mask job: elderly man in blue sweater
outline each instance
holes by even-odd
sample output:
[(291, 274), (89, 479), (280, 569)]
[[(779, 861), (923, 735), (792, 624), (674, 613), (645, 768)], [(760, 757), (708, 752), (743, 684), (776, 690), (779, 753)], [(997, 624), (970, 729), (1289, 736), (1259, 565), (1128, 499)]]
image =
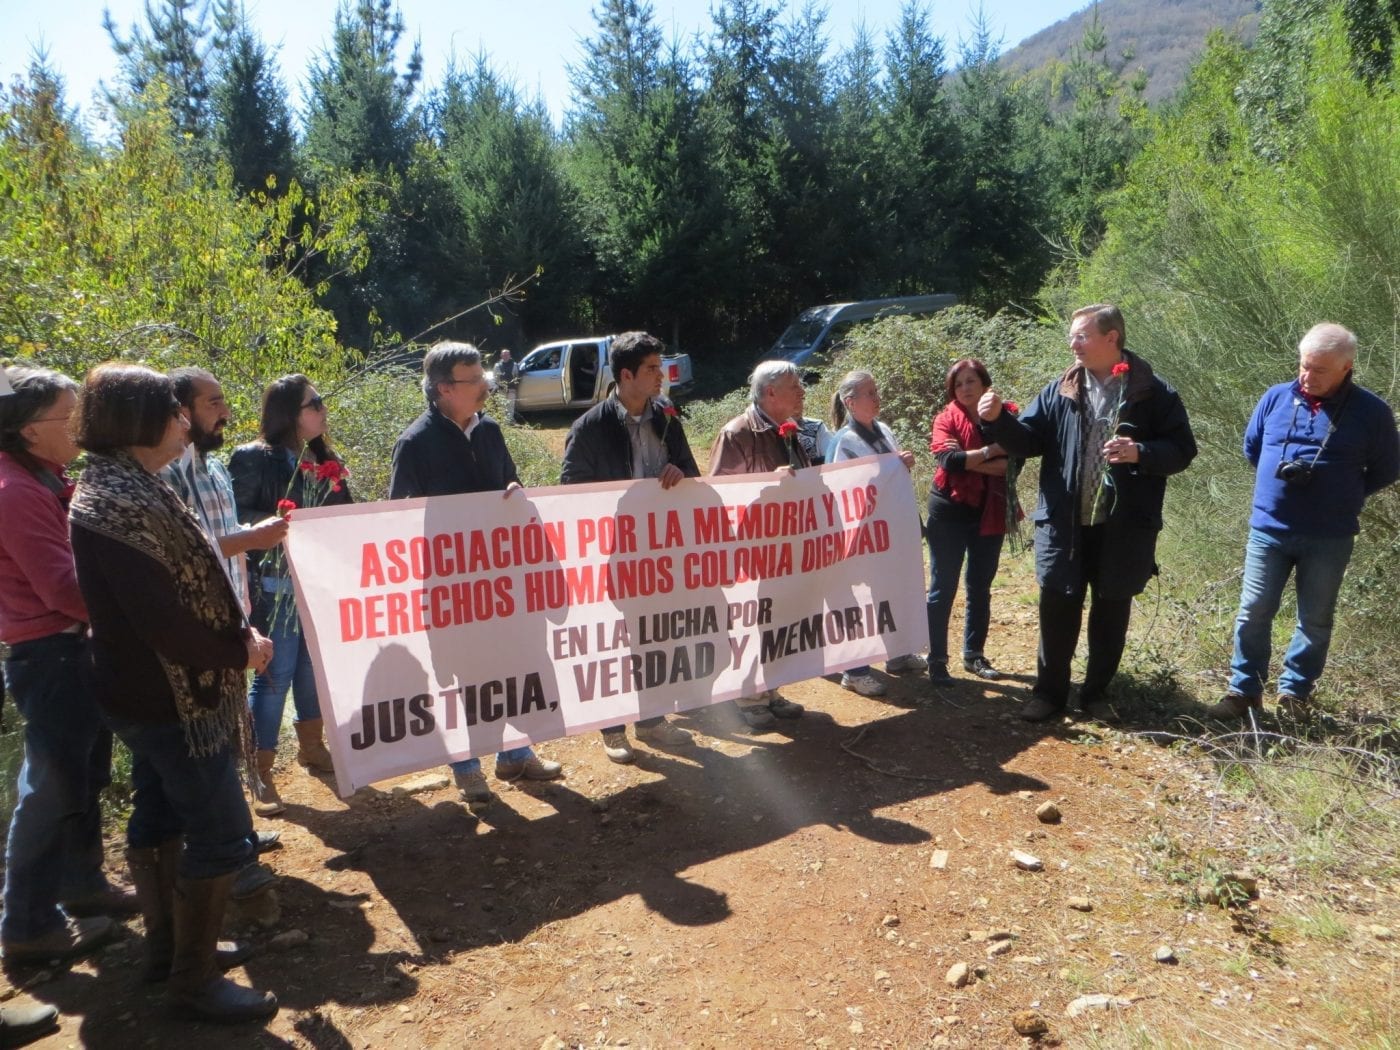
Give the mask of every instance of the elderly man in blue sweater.
[(1394, 482), (1400, 474), (1400, 441), (1393, 411), (1383, 399), (1356, 384), (1352, 373), (1357, 344), (1355, 335), (1339, 324), (1316, 324), (1300, 341), (1298, 379), (1271, 387), (1257, 405), (1244, 435), (1244, 454), (1257, 471), (1228, 694), (1208, 712), (1216, 718), (1239, 718), (1260, 707), (1269, 666), (1271, 629), (1287, 579), (1296, 572), (1297, 622), (1278, 681), (1278, 711), (1285, 716), (1303, 716), (1326, 663), (1337, 598), (1359, 527), (1359, 514), (1367, 497)]

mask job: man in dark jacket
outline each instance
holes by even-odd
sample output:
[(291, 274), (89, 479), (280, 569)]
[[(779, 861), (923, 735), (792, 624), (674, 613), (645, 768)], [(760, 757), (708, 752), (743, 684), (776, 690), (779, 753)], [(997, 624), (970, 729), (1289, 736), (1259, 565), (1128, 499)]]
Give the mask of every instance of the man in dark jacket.
[(1360, 526), (1359, 515), (1365, 500), (1400, 477), (1400, 445), (1393, 410), (1383, 399), (1355, 384), (1352, 373), (1357, 344), (1355, 334), (1338, 324), (1316, 324), (1300, 341), (1298, 379), (1270, 387), (1256, 407), (1244, 435), (1244, 454), (1256, 472), (1239, 612), (1236, 623), (1229, 693), (1209, 711), (1218, 718), (1238, 718), (1262, 706), (1263, 685), (1269, 670), (1272, 626), (1288, 576), (1295, 574), (1297, 621), (1278, 681), (1278, 712), (1295, 717), (1304, 714), (1327, 658), (1337, 598)]
[(1039, 600), (1040, 641), (1033, 697), (1020, 714), (1030, 722), (1057, 717), (1068, 705), (1071, 662), (1079, 634), (1087, 590), (1093, 591), (1088, 620), (1088, 663), (1079, 696), (1081, 708), (1100, 718), (1110, 713), (1104, 697), (1124, 649), (1132, 602), (1156, 573), (1155, 544), (1160, 531), (1167, 476), (1185, 470), (1198, 451), (1180, 396), (1143, 359), (1126, 350), (1124, 318), (1116, 305), (1093, 305), (1074, 312), (1068, 341), (1076, 363), (1046, 387), (1020, 417), (1002, 411), (1002, 400), (994, 390), (985, 392), (977, 408), (995, 440), (1013, 457), (1042, 456), (1039, 502), (1033, 516)]
[[(402, 433), (393, 451), (389, 499), (395, 499), (495, 491), (511, 492), (522, 487), (499, 425), (482, 411), (490, 390), (479, 351), (468, 343), (443, 342), (434, 346), (424, 358), (422, 386), (429, 408)], [(497, 755), (495, 771), (499, 779), (551, 780), (561, 776), (561, 764), (538, 758), (529, 746), (503, 751)], [(451, 763), (455, 784), (471, 811), (480, 812), (494, 800), (476, 757)]]
[[(684, 479), (698, 477), (699, 471), (675, 408), (661, 396), (663, 343), (646, 332), (627, 332), (614, 338), (608, 356), (615, 387), (613, 394), (584, 414), (571, 427), (566, 442), (560, 483), (566, 484), (658, 478), (662, 490), (668, 490)], [(638, 740), (665, 747), (680, 746), (691, 743), (691, 734), (660, 717), (638, 720), (635, 731)], [(604, 749), (610, 761), (630, 764), (635, 758), (623, 725), (603, 729)]]

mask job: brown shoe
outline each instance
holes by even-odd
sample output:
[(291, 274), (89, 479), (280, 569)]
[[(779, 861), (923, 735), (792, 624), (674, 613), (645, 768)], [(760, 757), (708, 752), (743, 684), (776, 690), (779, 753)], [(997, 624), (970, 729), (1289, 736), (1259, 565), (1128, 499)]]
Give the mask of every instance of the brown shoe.
[(1044, 722), (1063, 715), (1065, 708), (1064, 703), (1056, 703), (1043, 695), (1033, 695), (1019, 713), (1020, 718), (1028, 722)]
[(1281, 692), (1276, 699), (1276, 712), (1279, 717), (1297, 720), (1307, 720), (1313, 713), (1314, 709), (1309, 698), (1297, 696)]
[(1205, 713), (1207, 717), (1221, 721), (1243, 719), (1251, 709), (1262, 712), (1262, 700), (1258, 697), (1249, 697), (1239, 693), (1229, 692), (1219, 702), (1207, 708)]
[(329, 774), (334, 772), (332, 757), (324, 742), (323, 719), (317, 718), (294, 722), (294, 728), (298, 740), (297, 763), (307, 769), (308, 772)]
[(272, 816), (280, 814), (286, 809), (272, 780), (272, 771), (276, 756), (275, 749), (257, 750), (256, 759), (259, 789), (255, 792), (253, 810), (258, 816)]
[(0, 953), (7, 964), (43, 964), (55, 959), (66, 961), (87, 955), (104, 945), (118, 933), (118, 926), (109, 918), (102, 915), (85, 918), (69, 918), (65, 925), (40, 937), (24, 942), (9, 942), (0, 947)]

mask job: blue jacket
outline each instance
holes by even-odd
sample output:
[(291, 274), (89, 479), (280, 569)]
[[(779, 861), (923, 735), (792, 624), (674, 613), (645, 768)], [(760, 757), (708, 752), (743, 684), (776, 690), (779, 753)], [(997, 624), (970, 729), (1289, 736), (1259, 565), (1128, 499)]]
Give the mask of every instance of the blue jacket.
[[(1269, 388), (1256, 407), (1244, 434), (1244, 455), (1257, 470), (1250, 526), (1267, 533), (1341, 537), (1359, 533), (1359, 514), (1367, 497), (1400, 478), (1400, 440), (1393, 412), (1382, 398), (1348, 380), (1314, 415), (1308, 407), (1296, 380)], [(1313, 477), (1305, 484), (1289, 483), (1275, 476), (1281, 462), (1296, 460), (1313, 464)]]
[[(1156, 572), (1155, 543), (1161, 528), (1167, 476), (1185, 470), (1198, 452), (1184, 405), (1176, 391), (1153, 372), (1147, 361), (1125, 350), (1130, 369), (1119, 423), (1132, 425), (1131, 435), (1139, 447), (1139, 463), (1111, 466), (1115, 494), (1106, 520), (1099, 578), (1094, 581), (1101, 595), (1109, 599), (1137, 596)], [(1004, 411), (988, 428), (992, 438), (1014, 457), (1041, 456), (1038, 504), (1033, 514), (1037, 578), (1041, 587), (1071, 593), (1085, 586), (1078, 488), (1082, 444), (1081, 427), (1085, 414), (1082, 367), (1076, 365), (1045, 387), (1019, 418)]]

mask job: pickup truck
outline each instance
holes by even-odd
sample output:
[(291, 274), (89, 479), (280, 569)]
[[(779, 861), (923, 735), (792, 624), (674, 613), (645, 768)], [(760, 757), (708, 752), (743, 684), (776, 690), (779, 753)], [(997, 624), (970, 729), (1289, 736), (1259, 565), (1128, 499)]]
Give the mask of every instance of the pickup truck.
[[(519, 363), (515, 407), (516, 413), (584, 409), (606, 398), (614, 387), (608, 357), (613, 336), (568, 339), (541, 344), (529, 352)], [(692, 362), (687, 354), (663, 355), (663, 393), (673, 399), (688, 392), (693, 384)]]

